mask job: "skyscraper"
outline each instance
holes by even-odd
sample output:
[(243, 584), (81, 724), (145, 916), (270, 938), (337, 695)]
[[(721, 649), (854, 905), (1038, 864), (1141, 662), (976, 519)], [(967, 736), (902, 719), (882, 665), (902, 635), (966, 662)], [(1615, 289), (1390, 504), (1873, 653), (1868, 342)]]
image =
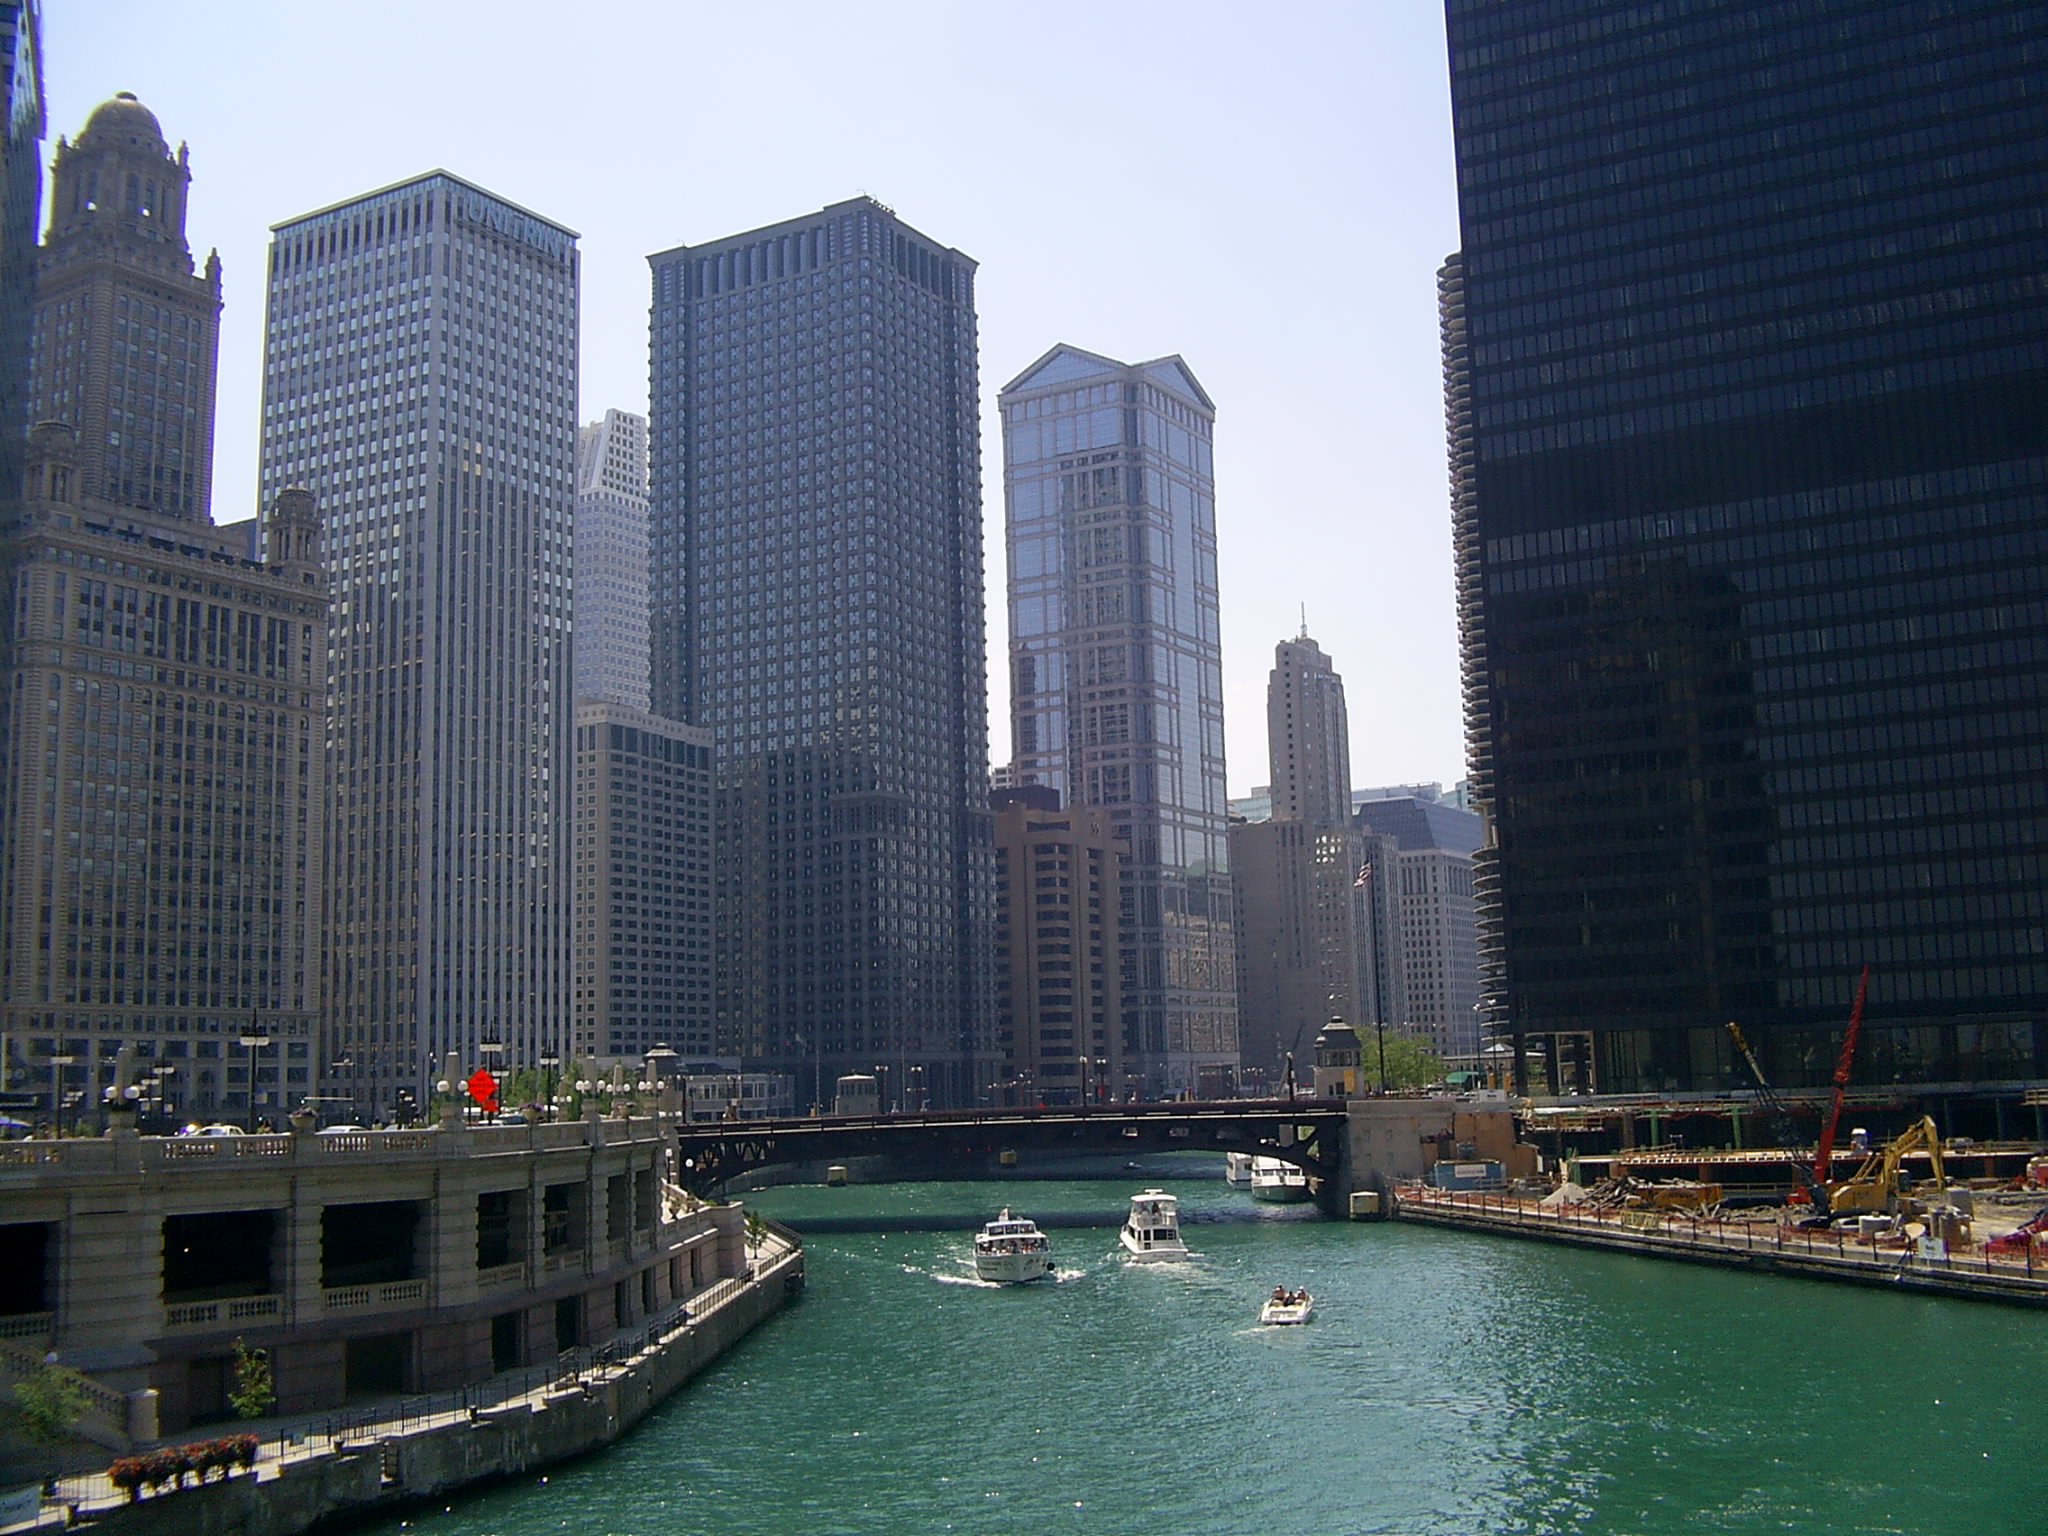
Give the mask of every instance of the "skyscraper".
[(12, 503), (21, 490), (22, 447), (28, 427), (29, 365), (33, 319), (34, 269), (41, 198), (41, 147), (46, 125), (41, 80), (40, 11), (36, 0), (0, 0), (0, 508)]
[(32, 434), (20, 520), (0, 531), (0, 901), (0, 1030), (26, 1057), (29, 1085), (51, 1095), (51, 1113), (68, 1126), (97, 1113), (115, 1060), (124, 1047), (143, 1059), (155, 1107), (206, 1118), (266, 1116), (274, 1123), (312, 1089), (320, 1027), (324, 784), (323, 691), (329, 606), (311, 497), (288, 490), (272, 506), (268, 560), (254, 563), (207, 524), (89, 498), (74, 430), (46, 421)]
[(941, 1104), (971, 1103), (985, 1091), (992, 1027), (992, 846), (988, 807), (974, 265), (864, 197), (765, 229), (653, 255), (651, 412), (654, 712), (711, 729), (719, 772), (720, 1049), (806, 1084), (884, 1066)]
[(1343, 684), (1332, 663), (1305, 631), (1295, 639), (1278, 643), (1269, 680), (1267, 711), (1270, 787), (1274, 819), (1302, 821), (1318, 827), (1344, 826), (1350, 817), (1348, 721)]
[(1298, 1081), (1307, 1082), (1314, 1037), (1334, 1015), (1353, 1023), (1384, 1022), (1361, 993), (1361, 907), (1372, 891), (1358, 835), (1350, 825), (1348, 726), (1342, 679), (1314, 640), (1304, 634), (1276, 645), (1267, 698), (1271, 818), (1232, 826), (1229, 846), (1236, 901), (1239, 1021), (1243, 1066), (1257, 1071), (1267, 1090), (1278, 1088), (1291, 1062)]
[(655, 717), (612, 700), (584, 698), (576, 704), (575, 995), (575, 1056), (642, 1059), (656, 1045), (667, 1045), (685, 1059), (702, 1060), (714, 1054), (712, 745), (708, 731)]
[(183, 144), (173, 156), (151, 111), (124, 91), (95, 109), (75, 144), (60, 141), (52, 172), (51, 221), (37, 263), (31, 419), (67, 422), (77, 429), (81, 496), (204, 523), (210, 516), (212, 445), (221, 276), (217, 253), (196, 273), (184, 230), (190, 159)]
[(2048, 126), (2040, 89), (2048, 10), (1981, 1), (1933, 8), (1913, 0), (1670, 0), (1448, 0), (1462, 243), (1442, 282), (1474, 793), (1491, 826), (1478, 870), (1491, 1022), (1527, 1047), (1590, 1030), (1597, 1089), (1698, 1089), (1746, 1082), (1723, 1025), (1740, 1021), (1780, 1087), (1826, 1080), (1863, 964), (1872, 979), (1856, 1074), (1911, 1083), (2037, 1078), (2048, 1072), (2048, 667), (2048, 233), (2039, 216)]
[(1479, 1048), (1478, 975), (1472, 869), (1481, 834), (1480, 817), (1455, 805), (1400, 796), (1369, 800), (1357, 809), (1356, 822), (1371, 870), (1368, 880), (1374, 915), (1382, 920), (1371, 930), (1368, 980), (1383, 998), (1376, 1017), (1422, 1036), (1447, 1063), (1474, 1069)]
[(569, 1042), (569, 647), (578, 256), (573, 232), (439, 170), (275, 226), (269, 266), (262, 467), (264, 490), (303, 484), (322, 496), (336, 603), (329, 686), (334, 802), (331, 1003), (336, 1057), (363, 1113), (392, 1111), (402, 1091), (418, 1096), (449, 1052), (468, 1065), (493, 1041), (507, 1066), (565, 1053)]
[(1177, 355), (1131, 366), (1063, 344), (1053, 348), (1004, 388), (999, 398), (1004, 424), (1013, 715), (1013, 767), (1022, 782), (1051, 785), (1068, 805), (1103, 808), (1130, 843), (1123, 922), (1125, 1059), (1146, 1093), (1218, 1096), (1234, 1092), (1238, 1045), (1225, 782), (1212, 455), (1213, 403)]
[(606, 699), (645, 712), (649, 701), (649, 576), (647, 418), (610, 408), (600, 420), (585, 425), (578, 432), (574, 518), (574, 563), (573, 686), (576, 699)]
[(1110, 1102), (1128, 1089), (1123, 1052), (1120, 963), (1121, 869), (1127, 847), (1101, 809), (1061, 809), (1056, 792), (1043, 784), (993, 790), (997, 876), (998, 1011), (993, 1095), (1003, 1104)]

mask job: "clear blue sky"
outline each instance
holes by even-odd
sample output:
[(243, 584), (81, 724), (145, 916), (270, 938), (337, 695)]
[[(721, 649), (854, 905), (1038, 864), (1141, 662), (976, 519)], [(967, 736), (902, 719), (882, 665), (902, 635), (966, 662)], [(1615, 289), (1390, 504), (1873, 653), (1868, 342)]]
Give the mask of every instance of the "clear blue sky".
[(262, 0), (44, 0), (51, 147), (116, 90), (133, 90), (193, 156), (189, 235), (199, 255), (220, 249), (226, 290), (216, 450), (216, 521), (253, 513), (265, 249), (270, 223), (441, 166), (582, 232), (582, 416), (646, 406), (647, 253), (779, 221), (864, 191), (978, 261), (993, 758), (1008, 759), (1000, 454), (993, 395), (1047, 347), (1063, 341), (1130, 361), (1180, 352), (1219, 405), (1216, 447), (1229, 773), (1233, 794), (1266, 780), (1263, 695), (1274, 644), (1307, 624), (1347, 680), (1355, 782), (1452, 781), (1463, 775), (1434, 273), (1457, 239), (1440, 7), (1431, 0), (1321, 0), (1264, 8), (1235, 2), (920, 4), (857, 0), (708, 5), (689, 0), (588, 0), (582, 5), (436, 0), (374, 10)]

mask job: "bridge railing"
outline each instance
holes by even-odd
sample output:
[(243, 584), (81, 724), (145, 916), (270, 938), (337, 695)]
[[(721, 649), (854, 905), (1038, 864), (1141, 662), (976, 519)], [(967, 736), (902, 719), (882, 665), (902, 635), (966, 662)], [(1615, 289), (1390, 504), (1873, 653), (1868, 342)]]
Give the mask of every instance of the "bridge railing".
[(828, 1115), (677, 1124), (677, 1133), (686, 1138), (716, 1139), (720, 1137), (794, 1133), (808, 1129), (855, 1130), (930, 1126), (945, 1127), (990, 1126), (1065, 1119), (1106, 1120), (1148, 1120), (1270, 1118), (1282, 1121), (1290, 1116), (1343, 1113), (1346, 1103), (1340, 1099), (1298, 1097), (1292, 1101), (1281, 1099), (1250, 1099), (995, 1107), (954, 1110), (926, 1110), (860, 1115)]

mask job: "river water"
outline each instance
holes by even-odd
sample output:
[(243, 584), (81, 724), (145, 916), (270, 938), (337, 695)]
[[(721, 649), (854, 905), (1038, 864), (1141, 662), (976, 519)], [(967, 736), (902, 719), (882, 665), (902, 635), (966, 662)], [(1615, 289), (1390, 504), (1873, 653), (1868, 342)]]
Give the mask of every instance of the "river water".
[[(1729, 1272), (1399, 1224), (1329, 1222), (1306, 1207), (1259, 1206), (1197, 1162), (1128, 1180), (779, 1189), (749, 1198), (789, 1223), (877, 1215), (945, 1220), (945, 1231), (818, 1231), (807, 1236), (809, 1292), (608, 1452), (383, 1528), (428, 1536), (835, 1536), (927, 1532), (1115, 1536), (1727, 1532), (1880, 1533), (1975, 1536), (2048, 1530), (2048, 1321), (2029, 1311)], [(971, 1230), (1005, 1205), (1050, 1225), (1059, 1278), (1024, 1288), (979, 1285), (967, 1260)], [(1115, 1257), (1115, 1228), (1127, 1195), (1153, 1181), (1180, 1194), (1192, 1263), (1128, 1267)], [(1308, 1285), (1318, 1302), (1308, 1327), (1258, 1328), (1258, 1303), (1275, 1284)]]

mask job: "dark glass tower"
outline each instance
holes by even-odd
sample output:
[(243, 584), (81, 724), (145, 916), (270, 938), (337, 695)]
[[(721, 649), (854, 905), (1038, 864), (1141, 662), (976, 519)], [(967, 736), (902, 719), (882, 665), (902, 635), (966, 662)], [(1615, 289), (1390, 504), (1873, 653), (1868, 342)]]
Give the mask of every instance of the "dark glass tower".
[(41, 83), (39, 8), (35, 0), (0, 0), (0, 115), (0, 220), (0, 508), (10, 507), (21, 494), (22, 450), (28, 428), (29, 358), (32, 333), (37, 222), (41, 197), (41, 146), (46, 124)]
[(795, 1077), (799, 1092), (828, 1102), (836, 1074), (885, 1068), (892, 1100), (915, 1082), (936, 1105), (971, 1103), (987, 1090), (992, 1034), (993, 859), (987, 769), (974, 265), (864, 197), (755, 232), (653, 255), (651, 422), (654, 712), (712, 729), (718, 761), (719, 1036), (721, 1050)]
[(1859, 1078), (1924, 1084), (2038, 1077), (2048, 1070), (2048, 295), (2048, 10), (1996, 0), (1665, 0), (1448, 0), (1463, 249), (1444, 270), (1445, 338), (1474, 780), (1492, 835), (1479, 872), (1490, 1023), (1609, 1090), (1696, 1090), (1741, 1082), (1723, 1024), (1741, 1020), (1781, 1086), (1825, 1079), (1862, 964), (1873, 973)]

